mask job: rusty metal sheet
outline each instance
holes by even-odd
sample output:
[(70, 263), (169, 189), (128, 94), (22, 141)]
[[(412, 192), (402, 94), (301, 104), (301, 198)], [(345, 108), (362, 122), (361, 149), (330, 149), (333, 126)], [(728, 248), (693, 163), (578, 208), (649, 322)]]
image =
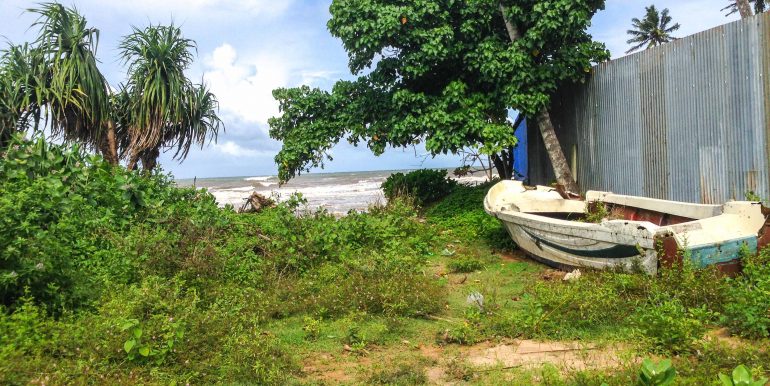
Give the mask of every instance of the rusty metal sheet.
[[(658, 47), (597, 65), (585, 83), (563, 86), (553, 98), (551, 109), (554, 124), (568, 160), (576, 152), (578, 182), (582, 190), (600, 190), (665, 199), (705, 203), (719, 203), (732, 199), (743, 199), (747, 191), (753, 191), (763, 197), (770, 198), (770, 22), (770, 12), (698, 33)], [(547, 184), (554, 180), (550, 163), (535, 128), (530, 130), (530, 183)]]

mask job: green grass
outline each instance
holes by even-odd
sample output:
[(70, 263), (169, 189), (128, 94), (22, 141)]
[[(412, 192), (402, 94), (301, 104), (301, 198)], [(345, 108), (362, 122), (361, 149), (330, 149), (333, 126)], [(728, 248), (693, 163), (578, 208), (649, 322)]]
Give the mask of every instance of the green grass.
[[(53, 149), (54, 157), (28, 143), (40, 160), (21, 163), (0, 159), (0, 211), (5, 212), (1, 281), (4, 301), (0, 307), (0, 380), (4, 384), (213, 384), (416, 384), (447, 381), (480, 384), (628, 385), (636, 381), (641, 357), (673, 358), (678, 384), (713, 384), (718, 376), (744, 363), (756, 376), (767, 375), (770, 358), (767, 317), (770, 250), (746, 258), (746, 274), (733, 280), (687, 266), (661, 272), (658, 278), (626, 273), (585, 271), (577, 283), (554, 280), (545, 267), (529, 260), (515, 248), (499, 222), (484, 213), (480, 204), (489, 185), (461, 187), (420, 214), (402, 201), (338, 219), (322, 212), (296, 216), (301, 199), (258, 214), (240, 214), (217, 208), (208, 194), (174, 188), (166, 178), (111, 171), (100, 161)], [(467, 359), (497, 344), (512, 344), (513, 339), (576, 341), (622, 354), (612, 367), (564, 370), (556, 363), (524, 367), (476, 367)], [(705, 333), (722, 327), (747, 338), (703, 338)], [(484, 301), (469, 304), (469, 294)]]

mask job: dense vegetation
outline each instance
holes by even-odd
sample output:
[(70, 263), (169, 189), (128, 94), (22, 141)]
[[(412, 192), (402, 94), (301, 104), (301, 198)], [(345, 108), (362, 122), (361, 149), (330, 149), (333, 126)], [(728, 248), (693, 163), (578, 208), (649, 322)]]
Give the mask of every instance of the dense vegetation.
[(210, 194), (190, 189), (177, 189), (165, 175), (143, 176), (107, 164), (98, 157), (85, 155), (76, 148), (63, 148), (42, 141), (19, 141), (4, 153), (0, 165), (0, 259), (0, 290), (2, 294), (0, 372), (3, 383), (20, 384), (31, 380), (70, 383), (98, 377), (104, 382), (281, 382), (298, 371), (292, 357), (261, 330), (266, 321), (298, 314), (316, 318), (338, 318), (354, 312), (400, 318), (439, 310), (443, 288), (422, 273), (434, 235), (417, 222), (413, 209), (397, 204), (370, 214), (352, 214), (340, 220), (321, 212), (297, 216), (297, 199), (257, 215), (238, 215), (229, 209), (219, 210)]
[[(659, 277), (617, 272), (584, 272), (579, 281), (562, 281), (558, 273), (518, 257), (500, 223), (484, 213), (481, 202), (489, 184), (472, 187), (458, 185), (445, 198), (418, 211), (400, 200), (338, 219), (323, 212), (304, 210), (301, 196), (256, 214), (236, 213), (230, 208), (219, 209), (207, 192), (177, 188), (165, 174), (142, 175), (113, 166), (76, 148), (18, 139), (0, 156), (0, 378), (3, 384), (141, 383), (170, 384), (330, 382), (415, 384), (434, 381), (428, 369), (441, 368), (441, 381), (463, 380), (477, 383), (630, 384), (639, 380), (639, 359), (651, 355), (673, 358), (671, 364), (646, 362), (642, 371), (668, 378), (675, 366), (677, 380), (684, 384), (713, 383), (719, 374), (767, 376), (770, 293), (770, 250), (744, 258), (745, 273), (732, 280), (711, 271), (685, 266), (662, 271)], [(583, 342), (615, 349), (624, 360), (614, 360), (612, 367), (557, 370), (552, 366), (479, 368), (466, 360), (480, 342), (508, 344), (512, 338)], [(712, 338), (719, 326), (745, 338)]]
[(408, 197), (413, 198), (418, 205), (424, 205), (431, 204), (447, 196), (457, 184), (456, 181), (448, 177), (446, 170), (420, 169), (412, 172), (391, 174), (382, 185), (382, 188), (385, 196), (389, 201), (401, 197)]

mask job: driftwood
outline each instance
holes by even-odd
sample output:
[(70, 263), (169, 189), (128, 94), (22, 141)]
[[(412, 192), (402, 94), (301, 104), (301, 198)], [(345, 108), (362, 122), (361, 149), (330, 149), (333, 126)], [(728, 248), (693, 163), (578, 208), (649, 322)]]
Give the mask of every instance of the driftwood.
[(239, 210), (239, 212), (244, 213), (257, 213), (261, 211), (266, 208), (270, 208), (275, 206), (275, 201), (256, 192), (253, 192), (246, 200)]

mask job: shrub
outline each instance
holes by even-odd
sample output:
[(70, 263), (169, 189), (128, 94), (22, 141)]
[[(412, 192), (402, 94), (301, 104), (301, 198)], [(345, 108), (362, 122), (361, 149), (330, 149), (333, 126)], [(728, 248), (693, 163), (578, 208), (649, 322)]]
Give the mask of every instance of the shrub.
[(528, 294), (521, 299), (513, 312), (505, 313), (489, 322), (491, 330), (499, 335), (557, 339), (586, 339), (609, 333), (616, 338), (637, 339), (642, 335), (653, 350), (664, 352), (686, 352), (691, 350), (694, 342), (702, 337), (707, 326), (717, 322), (726, 301), (727, 286), (724, 278), (720, 278), (714, 269), (698, 269), (686, 264), (680, 267), (660, 269), (660, 276), (655, 279), (644, 274), (606, 271), (584, 271), (579, 281), (565, 282), (561, 280), (539, 282), (530, 289)]
[(420, 169), (406, 174), (398, 173), (391, 174), (382, 185), (386, 198), (389, 200), (402, 196), (410, 196), (414, 197), (418, 205), (427, 205), (435, 202), (448, 195), (458, 183), (447, 176), (447, 170)]
[(652, 343), (654, 348), (663, 352), (683, 353), (689, 351), (693, 342), (702, 338), (706, 330), (702, 321), (706, 312), (705, 308), (694, 308), (688, 309), (677, 299), (663, 299), (658, 302), (654, 301), (640, 310), (640, 314), (637, 318), (637, 326)]
[[(290, 350), (265, 332), (272, 320), (289, 316), (310, 316), (330, 321), (354, 312), (395, 318), (440, 312), (447, 294), (438, 280), (424, 271), (438, 235), (418, 219), (416, 209), (397, 199), (369, 213), (354, 213), (339, 219), (323, 211), (299, 213), (299, 199), (255, 214), (239, 214), (227, 208), (219, 210), (212, 196), (204, 191), (177, 188), (167, 175), (145, 175), (108, 165), (98, 157), (85, 155), (75, 148), (38, 142), (19, 142), (0, 158), (0, 341), (0, 384), (47, 383), (51, 384), (90, 383), (123, 384), (239, 384), (284, 384), (299, 371)], [(363, 328), (355, 345), (364, 347), (388, 332)], [(316, 319), (308, 319), (305, 330), (309, 340), (320, 333)]]
[(447, 265), (450, 271), (458, 273), (467, 273), (476, 271), (481, 269), (484, 267), (484, 263), (477, 259), (469, 257), (462, 257), (455, 259), (451, 260)]
[(76, 308), (98, 297), (102, 280), (133, 280), (137, 277), (132, 274), (138, 263), (121, 255), (112, 247), (122, 239), (115, 236), (116, 232), (124, 232), (136, 222), (148, 221), (152, 222), (165, 221), (170, 213), (177, 210), (181, 202), (197, 211), (206, 206), (217, 209), (213, 198), (190, 189), (176, 189), (168, 176), (159, 175), (143, 176), (108, 164), (99, 157), (85, 155), (76, 146), (68, 147), (48, 144), (43, 138), (33, 142), (17, 139), (0, 159), (0, 233), (0, 301), (11, 308), (26, 290), (31, 297), (58, 312), (65, 308)]
[(484, 211), (483, 200), (488, 190), (493, 186), (494, 182), (474, 186), (458, 185), (447, 197), (426, 210), (426, 217), (429, 222), (452, 232), (456, 237), (471, 240), (483, 239), (490, 247), (498, 249), (513, 249), (515, 246), (511, 238), (499, 220), (489, 215)]
[(743, 254), (743, 274), (731, 281), (728, 290), (728, 298), (724, 306), (724, 320), (733, 333), (750, 338), (765, 338), (770, 337), (770, 248), (765, 247), (758, 255)]

